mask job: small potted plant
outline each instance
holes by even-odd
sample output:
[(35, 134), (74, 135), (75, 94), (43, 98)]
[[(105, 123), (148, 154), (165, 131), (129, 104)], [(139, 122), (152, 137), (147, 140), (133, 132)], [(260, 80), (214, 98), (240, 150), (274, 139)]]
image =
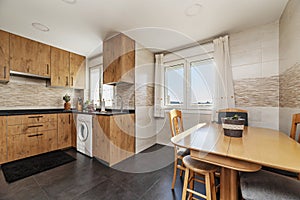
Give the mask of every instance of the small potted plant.
[(70, 95), (66, 94), (65, 95), (64, 97), (63, 95), (63, 100), (65, 101), (64, 105), (64, 109), (66, 110), (70, 110), (71, 109), (71, 105), (70, 100), (71, 100)]
[(224, 132), (224, 133), (226, 136), (235, 137), (242, 137), (243, 131), (244, 129), (245, 119), (242, 118), (236, 114), (232, 117), (228, 117), (222, 118), (222, 125)]

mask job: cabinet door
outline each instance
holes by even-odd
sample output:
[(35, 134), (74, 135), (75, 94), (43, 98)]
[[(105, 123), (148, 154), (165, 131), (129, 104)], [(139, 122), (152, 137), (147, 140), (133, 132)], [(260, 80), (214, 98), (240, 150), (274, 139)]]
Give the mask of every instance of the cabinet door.
[(85, 62), (85, 57), (72, 53), (70, 53), (70, 85), (72, 88), (83, 89), (84, 89), (85, 81), (85, 70), (86, 66)]
[(50, 46), (45, 44), (39, 43), (38, 44), (38, 51), (36, 55), (35, 62), (36, 63), (35, 66), (38, 67), (38, 74), (42, 76), (49, 77), (50, 77)]
[(9, 61), (9, 33), (5, 32), (0, 30), (0, 82), (8, 82), (9, 80), (10, 73), (9, 72), (10, 68)]
[(40, 132), (38, 133), (39, 153), (44, 153), (52, 151), (57, 149), (58, 146), (57, 141), (57, 130), (54, 130), (50, 131)]
[(110, 161), (110, 116), (97, 115), (93, 117), (93, 155), (98, 158), (108, 163), (109, 165)]
[(6, 134), (6, 130), (7, 126), (6, 121), (6, 117), (1, 117), (0, 115), (0, 164), (6, 162), (7, 160), (7, 151)]
[(64, 148), (71, 147), (71, 115), (73, 114), (69, 113), (65, 113), (63, 114), (58, 114), (58, 148), (60, 149)]
[(123, 34), (119, 34), (109, 39), (104, 41), (103, 46), (103, 67), (104, 71), (103, 76), (103, 80), (104, 84), (108, 83), (117, 82), (123, 82), (134, 83), (134, 77), (135, 55), (135, 41)]
[(11, 70), (19, 72), (28, 73), (38, 74), (38, 70), (34, 67), (34, 63), (36, 52), (37, 54), (38, 43), (33, 41), (16, 35), (10, 34), (10, 66)]
[(71, 119), (71, 123), (72, 127), (71, 128), (71, 139), (72, 147), (76, 148), (77, 146), (77, 116), (76, 114), (72, 114)]
[(69, 87), (70, 80), (69, 76), (70, 70), (69, 71), (70, 66), (69, 65), (69, 52), (62, 50), (57, 48), (51, 47), (51, 60), (50, 58), (51, 64), (50, 63), (51, 69), (51, 86), (56, 86)]

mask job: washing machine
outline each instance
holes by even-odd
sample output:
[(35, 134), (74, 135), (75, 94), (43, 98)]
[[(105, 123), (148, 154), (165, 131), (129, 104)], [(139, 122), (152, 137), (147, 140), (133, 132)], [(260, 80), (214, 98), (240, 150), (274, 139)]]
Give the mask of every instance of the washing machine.
[(81, 153), (86, 155), (90, 157), (93, 157), (92, 150), (92, 115), (86, 114), (78, 114), (77, 117), (77, 151), (81, 152)]

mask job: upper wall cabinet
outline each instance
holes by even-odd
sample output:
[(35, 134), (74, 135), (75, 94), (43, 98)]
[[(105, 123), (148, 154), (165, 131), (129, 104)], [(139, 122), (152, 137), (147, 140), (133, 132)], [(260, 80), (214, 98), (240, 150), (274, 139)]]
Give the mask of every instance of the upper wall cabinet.
[(72, 53), (70, 53), (70, 86), (71, 88), (84, 89), (85, 83), (85, 75), (86, 61), (84, 56), (82, 56)]
[(46, 77), (50, 77), (50, 46), (25, 38), (16, 35), (10, 34), (10, 65), (11, 65), (10, 69), (17, 72), (26, 73)]
[(9, 72), (10, 68), (9, 61), (9, 33), (5, 32), (0, 30), (0, 82), (8, 82), (9, 80), (10, 73)]
[(134, 77), (135, 55), (135, 41), (125, 35), (121, 33), (104, 41), (103, 46), (103, 66), (104, 70), (103, 77), (103, 83), (106, 84), (121, 82), (134, 83)]
[(51, 86), (68, 87), (70, 86), (70, 73), (69, 69), (70, 67), (70, 63), (69, 59), (70, 57), (70, 53), (61, 49), (55, 48), (56, 47), (51, 47)]

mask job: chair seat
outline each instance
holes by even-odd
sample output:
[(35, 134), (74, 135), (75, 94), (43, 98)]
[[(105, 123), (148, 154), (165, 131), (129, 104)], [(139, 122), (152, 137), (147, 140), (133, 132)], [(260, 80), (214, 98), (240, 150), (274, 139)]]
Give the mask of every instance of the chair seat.
[(197, 173), (204, 174), (202, 173), (213, 172), (217, 171), (218, 167), (214, 165), (207, 163), (199, 161), (196, 160), (191, 158), (191, 156), (186, 156), (183, 158), (183, 162), (186, 167), (192, 170)]
[(292, 172), (287, 171), (273, 168), (269, 167), (267, 167), (263, 166), (262, 169), (268, 171), (272, 172), (286, 176), (293, 177), (291, 178), (296, 178), (298, 177), (298, 173)]
[(180, 148), (177, 153), (177, 155), (184, 157), (185, 156), (190, 155), (190, 150), (189, 149), (181, 148)]
[(294, 200), (300, 200), (300, 181), (295, 179), (284, 176), (264, 170), (260, 170), (260, 171), (252, 173), (241, 173), (240, 178), (240, 183), (242, 195), (245, 200), (263, 200), (261, 199), (268, 200), (274, 200), (278, 199), (279, 200), (285, 199)]

